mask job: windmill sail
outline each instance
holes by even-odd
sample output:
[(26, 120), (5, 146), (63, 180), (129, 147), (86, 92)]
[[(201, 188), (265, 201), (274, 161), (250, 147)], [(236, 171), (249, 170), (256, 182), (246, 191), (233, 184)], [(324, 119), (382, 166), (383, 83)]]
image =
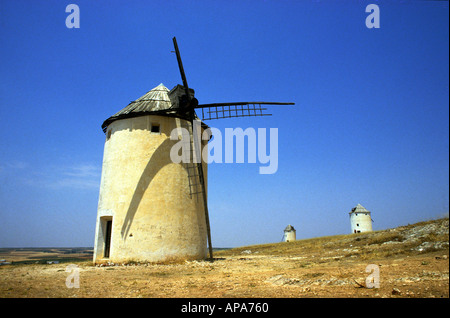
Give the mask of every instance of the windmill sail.
[[(189, 116), (190, 121), (192, 130), (191, 129), (190, 138), (192, 139), (191, 146), (194, 144), (194, 147), (191, 147), (193, 154), (195, 154), (196, 149), (200, 150), (201, 144), (197, 149), (195, 146), (197, 146), (195, 141), (194, 130), (194, 121), (196, 116), (195, 112), (194, 107), (198, 105), (198, 101), (194, 98), (192, 98), (188, 85), (184, 70), (182, 63), (180, 54), (175, 36), (173, 40), (175, 51), (177, 58), (179, 68), (186, 94), (183, 97), (186, 99), (180, 101), (180, 107), (186, 108), (186, 112)], [(203, 201), (204, 208), (205, 212), (205, 218), (207, 231), (207, 235), (209, 250), (210, 259), (213, 260), (213, 255), (211, 239), (209, 216), (208, 209), (206, 193), (206, 187), (204, 177), (203, 169), (201, 160), (192, 160), (192, 164), (196, 166), (197, 170), (198, 178), (200, 184)], [(195, 172), (191, 174), (189, 183), (191, 184), (191, 177), (195, 176)], [(196, 177), (192, 179), (196, 181)]]
[(202, 104), (194, 107), (201, 110), (201, 116), (202, 120), (207, 120), (240, 117), (267, 116), (273, 115), (264, 112), (268, 109), (260, 105), (294, 105), (294, 103), (266, 102), (236, 102), (234, 103), (222, 103)]
[(268, 116), (272, 115), (266, 113), (267, 109), (261, 105), (294, 105), (294, 103), (268, 102), (243, 102), (203, 104), (199, 105), (197, 100), (194, 96), (194, 91), (188, 87), (188, 85), (175, 36), (173, 42), (183, 85), (177, 85), (170, 93), (171, 102), (178, 115), (188, 119), (191, 124), (190, 135), (190, 144), (191, 154), (189, 163), (185, 163), (188, 174), (190, 195), (201, 195), (203, 199), (208, 240), (210, 258), (213, 259), (210, 229), (208, 207), (206, 193), (206, 188), (203, 171), (202, 160), (194, 160), (201, 157), (201, 140), (198, 138), (194, 128), (194, 122), (197, 116), (195, 109), (201, 110), (201, 116), (202, 120), (207, 120), (238, 117)]

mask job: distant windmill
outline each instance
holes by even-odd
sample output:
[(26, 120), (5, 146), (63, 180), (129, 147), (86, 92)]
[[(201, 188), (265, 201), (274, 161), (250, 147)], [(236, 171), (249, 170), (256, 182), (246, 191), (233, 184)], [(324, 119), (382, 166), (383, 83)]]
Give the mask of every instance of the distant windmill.
[[(177, 85), (170, 91), (161, 84), (114, 115), (104, 121), (102, 128), (106, 135), (94, 249), (94, 263), (135, 261), (162, 262), (177, 260), (206, 258), (206, 236), (209, 249), (209, 258), (213, 258), (207, 196), (206, 173), (206, 164), (200, 160), (202, 144), (201, 140), (196, 140), (195, 123), (198, 119), (195, 109), (201, 110), (202, 120), (254, 116), (268, 116), (260, 105), (294, 105), (294, 103), (266, 102), (248, 102), (199, 104), (187, 82), (175, 36), (173, 42), (183, 85)], [(183, 164), (175, 164), (169, 160), (169, 152), (174, 143), (169, 137), (174, 128), (185, 127), (189, 133), (190, 147), (191, 151), (189, 160)], [(206, 125), (202, 124), (201, 129), (207, 129)], [(201, 196), (201, 201), (195, 200)]]
[(296, 232), (295, 228), (291, 225), (289, 224), (284, 230), (283, 240), (284, 242), (288, 242), (295, 241), (296, 239)]
[(358, 203), (349, 213), (351, 225), (351, 233), (356, 233), (371, 232), (372, 230), (372, 223), (373, 221), (371, 217), (371, 212), (369, 211), (364, 207), (360, 204)]

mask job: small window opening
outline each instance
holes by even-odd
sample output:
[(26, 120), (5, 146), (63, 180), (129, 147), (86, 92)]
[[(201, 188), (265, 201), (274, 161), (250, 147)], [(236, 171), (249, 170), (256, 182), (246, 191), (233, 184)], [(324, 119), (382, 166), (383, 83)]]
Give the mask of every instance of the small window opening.
[(359, 224), (356, 224), (356, 226), (359, 226)]
[(152, 124), (151, 127), (151, 132), (154, 133), (160, 133), (160, 125), (158, 124)]
[(107, 135), (107, 140), (109, 140), (111, 136), (111, 130), (112, 129), (108, 130)]

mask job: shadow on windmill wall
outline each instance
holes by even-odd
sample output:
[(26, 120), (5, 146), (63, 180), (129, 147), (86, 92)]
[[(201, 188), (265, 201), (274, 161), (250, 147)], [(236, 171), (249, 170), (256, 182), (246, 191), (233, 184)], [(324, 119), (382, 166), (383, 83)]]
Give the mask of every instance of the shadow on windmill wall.
[(129, 231), (135, 215), (143, 197), (145, 191), (148, 187), (154, 178), (161, 169), (167, 165), (172, 163), (169, 155), (171, 147), (177, 142), (167, 138), (155, 151), (150, 158), (143, 171), (137, 184), (130, 202), (121, 231), (122, 237), (125, 241), (128, 236)]

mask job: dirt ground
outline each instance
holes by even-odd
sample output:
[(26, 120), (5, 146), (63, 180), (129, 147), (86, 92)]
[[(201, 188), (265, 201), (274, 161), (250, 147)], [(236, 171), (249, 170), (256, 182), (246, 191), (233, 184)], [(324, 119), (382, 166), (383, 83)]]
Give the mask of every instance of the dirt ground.
[[(68, 264), (4, 266), (0, 269), (0, 297), (167, 297), (172, 298), (218, 297), (261, 298), (294, 297), (432, 297), (449, 297), (449, 261), (445, 254), (435, 253), (367, 262), (355, 260), (320, 262), (310, 261), (305, 264), (304, 259), (296, 257), (246, 255), (221, 257), (213, 261), (193, 261), (183, 264), (161, 265), (136, 265), (97, 267), (87, 262), (77, 263), (74, 271), (67, 268)], [(370, 264), (375, 264), (379, 270), (379, 288), (364, 288), (366, 278), (370, 275), (375, 276), (376, 272), (368, 273), (364, 270)], [(74, 276), (79, 270), (79, 288), (76, 289)]]
[[(268, 245), (256, 246), (217, 252), (213, 261), (188, 261), (178, 264), (135, 264), (107, 266), (95, 266), (90, 262), (84, 261), (71, 263), (6, 265), (0, 266), (0, 298), (31, 298), (97, 298), (101, 297), (140, 298), (326, 298), (449, 298), (448, 219), (446, 220), (447, 232), (444, 247), (424, 249), (428, 242), (422, 239), (413, 244), (405, 238), (406, 233), (411, 237), (411, 228), (379, 233), (375, 236), (351, 235)], [(371, 288), (378, 281), (380, 286)], [(435, 240), (433, 244), (443, 243)], [(75, 277), (79, 278), (77, 287)], [(372, 270), (367, 272), (368, 265)]]

